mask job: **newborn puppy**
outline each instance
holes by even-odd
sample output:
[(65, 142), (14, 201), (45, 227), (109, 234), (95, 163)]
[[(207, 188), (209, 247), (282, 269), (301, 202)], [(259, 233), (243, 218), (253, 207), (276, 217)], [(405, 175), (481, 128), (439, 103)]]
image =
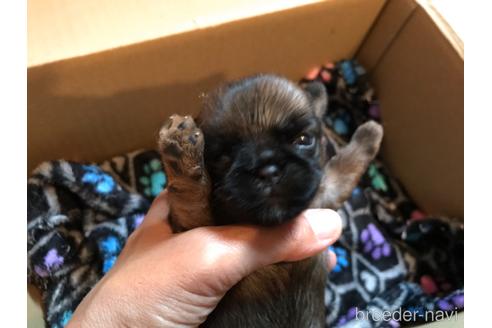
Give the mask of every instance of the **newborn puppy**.
[[(184, 231), (199, 226), (241, 223), (265, 225), (275, 225), (288, 221), (310, 207), (336, 209), (346, 200), (378, 150), (382, 137), (382, 128), (374, 122), (365, 123), (356, 131), (350, 143), (341, 148), (331, 147), (336, 137), (322, 125), (322, 118), (327, 106), (326, 92), (321, 82), (299, 86), (281, 77), (269, 75), (260, 75), (241, 80), (225, 86), (217, 91), (199, 115), (196, 126), (192, 118), (173, 115), (161, 129), (159, 136), (159, 146), (169, 182), (168, 186), (170, 201), (170, 222), (175, 232)], [(203, 327), (323, 327), (325, 322), (324, 293), (326, 274), (324, 256), (318, 256), (295, 263), (282, 263), (266, 267), (250, 275), (231, 289), (204, 323)]]

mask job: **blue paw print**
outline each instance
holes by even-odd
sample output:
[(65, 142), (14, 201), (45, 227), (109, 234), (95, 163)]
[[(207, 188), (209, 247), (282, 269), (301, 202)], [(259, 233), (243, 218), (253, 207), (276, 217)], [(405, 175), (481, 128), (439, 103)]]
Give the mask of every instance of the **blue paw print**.
[(342, 74), (348, 85), (352, 85), (356, 82), (357, 78), (357, 73), (355, 69), (354, 70), (354, 66), (353, 62), (349, 61), (343, 61), (340, 66)]
[(113, 236), (108, 236), (98, 242), (98, 246), (103, 258), (103, 265), (102, 270), (104, 274), (108, 272), (112, 267), (116, 261), (117, 257), (121, 250), (122, 246), (119, 241), (117, 237)]
[(121, 246), (119, 240), (114, 236), (108, 236), (108, 237), (104, 239), (99, 242), (99, 249), (105, 254), (118, 254), (120, 250)]
[(82, 166), (86, 172), (84, 174), (82, 178), (82, 182), (92, 184), (95, 188), (97, 192), (104, 194), (111, 193), (109, 192), (113, 191), (116, 185), (114, 180), (109, 174), (105, 173), (95, 166), (89, 165)]
[(114, 265), (116, 261), (117, 256), (111, 256), (109, 257), (104, 259), (103, 263), (103, 267), (102, 268), (103, 274), (106, 274)]
[(144, 188), (143, 193), (148, 197), (154, 197), (158, 195), (163, 189), (166, 183), (166, 177), (163, 171), (162, 166), (160, 160), (156, 159), (152, 159), (152, 160), (143, 166), (143, 168), (145, 175), (139, 178), (139, 182)]
[(340, 135), (344, 135), (348, 134), (349, 130), (346, 122), (341, 118), (336, 118), (334, 122), (333, 127), (336, 133)]
[(65, 311), (64, 311), (59, 322), (52, 325), (51, 328), (62, 328), (66, 326), (70, 320), (73, 314), (72, 311), (68, 310), (67, 310)]
[(336, 272), (337, 273), (341, 271), (345, 268), (349, 266), (349, 260), (348, 262), (347, 252), (344, 248), (335, 246), (330, 246), (329, 249), (330, 250), (335, 253), (337, 257), (337, 261), (335, 266), (332, 270), (332, 272)]
[(351, 195), (352, 198), (356, 198), (362, 195), (363, 193), (362, 189), (359, 187), (355, 187), (352, 192)]
[(68, 323), (72, 316), (73, 312), (68, 310), (63, 313), (61, 323), (64, 328)]
[(335, 132), (340, 135), (343, 136), (347, 136), (352, 132), (351, 129), (352, 119), (349, 113), (345, 111), (344, 112), (332, 114), (332, 126)]

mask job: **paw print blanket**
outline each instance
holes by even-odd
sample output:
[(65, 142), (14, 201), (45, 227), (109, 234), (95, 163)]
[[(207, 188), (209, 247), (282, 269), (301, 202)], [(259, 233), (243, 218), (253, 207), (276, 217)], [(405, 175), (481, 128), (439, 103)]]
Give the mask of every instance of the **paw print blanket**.
[[(330, 248), (337, 254), (337, 263), (330, 274), (325, 289), (326, 327), (397, 327), (408, 324), (450, 318), (464, 308), (463, 267), (463, 226), (460, 221), (432, 216), (421, 211), (409, 198), (402, 187), (381, 162), (375, 161), (370, 166), (358, 186), (339, 211), (344, 227), (341, 239)], [(157, 152), (140, 150), (111, 159), (99, 165), (78, 163), (61, 160), (43, 163), (32, 174), (28, 182), (28, 218), (27, 223), (28, 251), (27, 281), (42, 291), (42, 304), (47, 327), (64, 327), (82, 299), (115, 262), (128, 237), (140, 224), (152, 200), (166, 185), (166, 178)], [(343, 61), (324, 65), (309, 72), (302, 81), (319, 80), (326, 85), (330, 101), (325, 117), (325, 124), (347, 141), (358, 125), (370, 119), (380, 121), (379, 106), (374, 91), (370, 86), (363, 68), (353, 61)]]

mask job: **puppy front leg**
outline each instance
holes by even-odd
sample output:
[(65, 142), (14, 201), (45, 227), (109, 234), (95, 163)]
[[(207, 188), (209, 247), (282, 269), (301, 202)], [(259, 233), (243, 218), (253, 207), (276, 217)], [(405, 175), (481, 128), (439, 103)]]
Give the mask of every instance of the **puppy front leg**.
[(310, 206), (312, 208), (327, 208), (338, 209), (342, 204), (348, 198), (371, 162), (377, 154), (383, 137), (383, 130), (380, 124), (373, 121), (369, 121), (361, 125), (355, 132), (350, 142), (345, 146), (340, 149), (338, 153), (327, 162), (324, 168), (324, 174), (317, 194)]
[(210, 180), (205, 168), (203, 155), (204, 147), (204, 137), (202, 132), (196, 125), (193, 119), (189, 116), (172, 115), (160, 130), (158, 144), (168, 181), (168, 189), (170, 205), (169, 221), (174, 232), (185, 231), (197, 227), (211, 225), (212, 221), (209, 205), (210, 185)]

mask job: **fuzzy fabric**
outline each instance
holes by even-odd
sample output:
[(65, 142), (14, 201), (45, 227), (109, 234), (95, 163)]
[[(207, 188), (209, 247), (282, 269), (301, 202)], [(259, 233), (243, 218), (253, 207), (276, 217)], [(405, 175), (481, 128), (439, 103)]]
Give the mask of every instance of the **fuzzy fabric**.
[[(446, 218), (437, 218), (424, 213), (409, 199), (401, 185), (390, 174), (381, 162), (375, 160), (340, 211), (344, 227), (341, 239), (330, 248), (337, 254), (337, 262), (327, 281), (325, 297), (327, 311), (326, 326), (363, 327), (397, 327), (406, 323), (395, 314), (391, 320), (377, 320), (384, 311), (413, 313), (414, 322), (422, 322), (442, 318), (442, 314), (451, 315), (464, 308), (463, 269), (463, 225)], [(154, 151), (137, 151), (110, 160), (99, 165), (88, 165), (60, 160), (44, 163), (35, 170), (28, 182), (28, 281), (42, 291), (46, 325), (53, 328), (65, 326), (79, 302), (115, 262), (128, 237), (142, 221), (151, 201), (166, 185), (166, 178), (158, 154)], [(325, 64), (309, 72), (303, 81), (320, 80), (327, 86), (330, 101), (324, 122), (347, 141), (358, 125), (370, 119), (380, 120), (379, 105), (369, 84), (364, 69), (351, 60)]]

